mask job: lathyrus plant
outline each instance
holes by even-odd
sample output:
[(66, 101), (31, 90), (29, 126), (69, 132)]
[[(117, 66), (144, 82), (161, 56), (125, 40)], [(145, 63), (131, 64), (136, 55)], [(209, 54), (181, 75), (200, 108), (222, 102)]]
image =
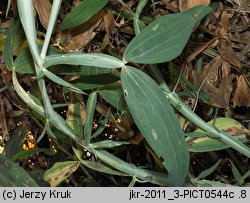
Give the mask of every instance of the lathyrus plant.
[[(12, 71), (12, 79), (15, 90), (31, 110), (37, 114), (44, 125), (44, 130), (43, 134), (48, 133), (56, 140), (62, 139), (54, 130), (60, 131), (71, 139), (74, 155), (72, 156), (73, 161), (58, 163), (44, 174), (44, 178), (53, 186), (57, 185), (72, 173), (80, 166), (105, 173), (124, 176), (131, 176), (135, 180), (165, 186), (185, 186), (189, 165), (189, 149), (186, 142), (184, 133), (181, 129), (178, 118), (174, 112), (174, 108), (199, 127), (207, 132), (207, 136), (217, 140), (235, 149), (250, 158), (250, 149), (237, 139), (208, 124), (191, 111), (179, 98), (175, 92), (171, 92), (154, 64), (170, 61), (180, 55), (188, 41), (194, 27), (207, 15), (211, 12), (211, 7), (198, 6), (178, 14), (171, 14), (157, 18), (144, 29), (143, 22), (139, 19), (140, 13), (147, 1), (140, 1), (137, 11), (133, 13), (136, 35), (126, 48), (122, 60), (109, 55), (93, 53), (69, 53), (63, 54), (53, 51), (49, 54), (49, 46), (52, 33), (61, 4), (61, 0), (54, 0), (46, 33), (42, 46), (38, 45), (35, 23), (33, 0), (17, 0), (18, 15), (9, 30), (4, 55), (7, 68)], [(128, 163), (110, 153), (107, 149), (129, 143), (114, 141), (93, 141), (92, 125), (97, 99), (97, 95), (102, 93), (96, 88), (88, 95), (87, 108), (87, 116), (83, 131), (80, 126), (70, 126), (53, 108), (46, 88), (45, 77), (65, 87), (70, 91), (80, 94), (86, 94), (80, 87), (64, 80), (50, 70), (49, 68), (57, 65), (80, 65), (84, 70), (84, 66), (96, 67), (100, 70), (116, 69), (120, 70), (120, 78), (122, 91), (127, 105), (127, 109), (131, 114), (135, 123), (143, 135), (148, 144), (160, 159), (167, 172), (161, 173), (142, 168)], [(87, 20), (109, 1), (91, 0), (85, 0), (68, 15), (61, 25), (63, 30), (80, 24)], [(24, 90), (18, 81), (16, 72), (34, 74), (38, 84), (42, 102), (38, 102), (34, 96)], [(21, 25), (24, 29), (32, 59), (27, 56), (28, 52), (22, 52), (14, 62), (12, 55), (16, 35), (19, 31)], [(141, 70), (132, 66), (131, 64), (147, 64), (154, 79)], [(97, 161), (83, 160), (82, 155), (84, 149), (95, 156)], [(58, 169), (65, 170), (64, 176), (55, 179), (50, 175)], [(25, 179), (31, 182), (15, 183), (24, 186), (36, 186), (35, 182), (25, 174)], [(79, 16), (83, 9), (87, 14)], [(33, 62), (27, 66), (28, 59)], [(28, 68), (23, 69), (24, 62)]]

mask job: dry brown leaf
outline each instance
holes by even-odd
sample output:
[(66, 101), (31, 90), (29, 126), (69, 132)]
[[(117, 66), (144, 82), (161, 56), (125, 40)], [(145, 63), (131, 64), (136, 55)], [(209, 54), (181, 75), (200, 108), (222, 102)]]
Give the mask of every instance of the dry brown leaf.
[(231, 46), (229, 41), (223, 39), (221, 40), (220, 40), (217, 46), (217, 48), (219, 52), (223, 59), (227, 61), (233, 65), (239, 68), (240, 70), (241, 66), (241, 62), (239, 58)]
[(47, 28), (50, 16), (50, 14), (52, 6), (49, 0), (33, 0), (35, 9), (37, 11), (39, 18), (39, 19), (41, 23), (44, 27), (46, 30)]
[(111, 10), (105, 10), (105, 13), (103, 17), (104, 25), (106, 32), (105, 37), (104, 35), (103, 43), (101, 49), (103, 49), (108, 45), (109, 41), (110, 35), (112, 31), (115, 27), (115, 19)]
[(229, 19), (227, 11), (224, 10), (221, 15), (220, 22), (219, 21), (218, 26), (216, 30), (217, 35), (221, 37), (225, 36), (227, 37), (229, 33), (229, 22), (228, 18)]
[(233, 101), (234, 107), (239, 106), (243, 106), (250, 107), (250, 89), (244, 76), (242, 75), (241, 74), (238, 78), (237, 85), (235, 92)]
[(240, 69), (241, 67), (241, 60), (231, 46), (231, 42), (229, 40), (229, 17), (227, 11), (224, 10), (221, 15), (220, 21), (216, 30), (217, 35), (222, 38), (218, 41), (217, 48), (219, 52), (223, 59), (227, 61)]
[(3, 139), (4, 140), (9, 137), (8, 129), (6, 120), (5, 111), (4, 103), (3, 102), (4, 100), (0, 94), (0, 127), (2, 131), (2, 135)]
[(96, 34), (94, 31), (100, 24), (102, 20), (103, 15), (103, 11), (101, 11), (95, 15), (89, 20), (83, 24), (75, 28), (68, 33), (61, 33), (61, 36), (58, 38), (62, 38), (61, 39), (62, 48), (64, 52), (71, 52), (82, 49), (85, 46), (94, 38)]
[(197, 48), (193, 51), (192, 52), (186, 59), (185, 63), (190, 63), (193, 59), (194, 61), (194, 59), (197, 55), (201, 53), (210, 46), (215, 43), (217, 43), (218, 38), (215, 38), (211, 40), (208, 42), (203, 44), (199, 47)]
[(232, 88), (231, 74), (231, 69), (230, 64), (225, 61), (219, 56), (216, 57), (216, 58), (212, 60), (209, 64), (206, 65), (200, 74), (196, 73), (193, 74), (193, 79), (194, 83), (197, 87), (198, 88), (202, 88), (210, 97), (213, 103), (213, 105), (221, 108), (225, 108), (229, 106), (229, 104)]
[(219, 89), (221, 92), (221, 96), (223, 97), (225, 102), (225, 106), (223, 107), (227, 107), (229, 106), (231, 94), (233, 89), (232, 84), (231, 70), (231, 66), (227, 61), (223, 60), (221, 69), (222, 75), (221, 82), (219, 88)]
[(208, 6), (210, 4), (210, 0), (179, 0), (179, 8), (181, 12), (190, 8), (200, 5), (204, 5)]

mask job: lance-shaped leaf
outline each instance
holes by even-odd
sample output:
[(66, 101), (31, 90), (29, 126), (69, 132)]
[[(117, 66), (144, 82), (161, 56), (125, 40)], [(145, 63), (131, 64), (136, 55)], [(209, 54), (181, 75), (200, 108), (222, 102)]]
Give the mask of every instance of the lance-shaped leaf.
[(148, 64), (159, 63), (169, 61), (175, 58), (180, 55), (184, 48), (192, 32), (194, 26), (206, 15), (211, 12), (211, 8), (204, 6), (197, 6), (181, 13), (175, 14), (170, 14), (158, 18), (149, 25), (138, 34), (130, 43), (125, 51), (124, 56), (124, 61), (129, 62)]
[(43, 74), (51, 80), (56, 83), (66, 87), (70, 89), (71, 91), (81, 94), (85, 94), (85, 93), (73, 85), (66, 81), (62, 79), (56, 75), (46, 69), (43, 69)]
[(35, 187), (39, 186), (37, 184), (24, 169), (19, 166), (14, 162), (6, 157), (0, 154), (0, 187)]
[(124, 63), (120, 60), (114, 57), (107, 55), (103, 54), (89, 53), (84, 54), (82, 53), (72, 53), (68, 54), (62, 54), (47, 56), (44, 62), (43, 67), (49, 67), (55, 65), (61, 64), (76, 65), (83, 65), (99, 67), (106, 68), (119, 68), (124, 66)]
[(84, 138), (87, 143), (90, 143), (92, 133), (92, 129), (94, 117), (95, 110), (97, 99), (97, 93), (95, 92), (92, 93), (91, 92), (87, 101), (86, 110), (86, 119), (84, 129)]
[(39, 53), (39, 49), (36, 40), (37, 40), (35, 24), (34, 16), (34, 12), (33, 1), (31, 0), (26, 0), (24, 4), (22, 1), (17, 1), (18, 7), (19, 16), (24, 30), (26, 35), (30, 50), (34, 59), (35, 59), (36, 63), (39, 64), (41, 63), (41, 59)]
[(59, 162), (55, 163), (53, 167), (47, 170), (44, 174), (44, 180), (50, 183), (51, 186), (54, 187), (58, 185), (71, 175), (72, 173), (76, 171), (80, 164), (80, 162), (78, 161), (66, 161), (64, 162)]
[[(208, 152), (220, 150), (230, 148), (230, 146), (226, 144), (219, 139), (212, 138), (205, 134), (204, 133), (206, 133), (200, 129), (198, 129), (194, 132), (189, 134), (192, 135), (186, 138), (186, 142), (188, 143), (189, 151), (194, 152)], [(216, 118), (216, 120), (212, 120), (207, 123), (209, 126), (213, 126), (213, 125), (219, 130), (226, 132), (233, 137), (243, 143), (247, 142), (247, 137), (246, 137), (249, 132), (245, 127), (235, 120), (230, 118), (225, 118), (221, 117), (223, 118)], [(196, 134), (200, 134), (201, 132), (206, 136), (198, 137), (193, 137), (191, 136)]]
[(62, 24), (61, 27), (62, 30), (74, 27), (83, 23), (90, 19), (90, 18), (105, 6), (108, 2), (108, 0), (84, 0), (83, 2), (79, 3), (79, 5), (75, 8), (67, 15)]
[(171, 106), (160, 88), (148, 75), (141, 71), (132, 67), (127, 67), (122, 69), (121, 78), (124, 95), (130, 111), (136, 124), (144, 136), (148, 143), (160, 158), (161, 156), (164, 160), (163, 164), (169, 172), (169, 177), (173, 185), (179, 186), (182, 185), (187, 174), (189, 163), (189, 157), (187, 145), (180, 127), (179, 122)]
[(20, 32), (21, 26), (21, 24), (19, 20), (16, 20), (14, 19), (12, 24), (9, 29), (7, 35), (7, 39), (5, 43), (4, 50), (4, 57), (7, 69), (10, 70), (12, 70), (13, 66), (13, 59), (12, 54), (13, 56), (13, 51), (14, 47), (15, 39), (18, 35), (18, 33), (22, 33)]

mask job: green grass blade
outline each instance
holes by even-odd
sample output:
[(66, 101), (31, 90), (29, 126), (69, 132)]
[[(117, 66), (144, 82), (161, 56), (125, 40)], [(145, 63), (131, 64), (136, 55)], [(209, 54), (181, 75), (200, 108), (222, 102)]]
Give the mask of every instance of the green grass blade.
[(44, 62), (43, 67), (49, 67), (55, 65), (61, 64), (76, 65), (82, 65), (99, 67), (106, 68), (120, 68), (124, 66), (124, 63), (120, 60), (114, 57), (107, 55), (103, 54), (89, 53), (83, 54), (85, 53), (69, 53), (71, 54), (55, 55), (47, 56)]
[(30, 157), (33, 155), (35, 155), (39, 153), (44, 153), (48, 155), (54, 155), (54, 153), (51, 149), (45, 148), (32, 148), (34, 149), (30, 149), (26, 151), (21, 151), (14, 155), (12, 158), (13, 161), (20, 160)]
[(146, 64), (151, 64), (164, 62), (169, 61), (175, 58), (180, 55), (189, 39), (192, 32), (194, 26), (205, 16), (213, 10), (209, 7), (203, 6), (198, 6), (177, 14), (171, 14), (164, 16), (158, 18), (149, 25), (138, 34), (129, 44), (125, 51), (124, 56), (124, 61), (129, 62), (141, 63)]
[(42, 69), (43, 74), (47, 77), (52, 81), (58, 84), (68, 88), (74, 92), (81, 94), (85, 94), (85, 93), (73, 85), (66, 81), (62, 79), (53, 73), (44, 68), (43, 67), (43, 71)]
[(26, 0), (25, 3), (22, 1), (18, 0), (17, 2), (19, 15), (21, 22), (25, 32), (32, 55), (34, 59), (38, 65), (41, 65), (41, 60), (39, 52), (39, 49), (36, 41), (37, 39), (35, 25), (34, 16), (34, 12), (33, 1), (31, 0)]
[(79, 3), (77, 7), (76, 7), (68, 14), (64, 20), (61, 25), (61, 29), (63, 30), (74, 27), (83, 23), (90, 19), (90, 18), (104, 7), (108, 2), (108, 0), (84, 0), (83, 2)]
[(80, 89), (83, 90), (94, 89), (98, 88), (99, 89), (105, 88), (105, 86), (114, 84), (115, 85), (114, 83), (119, 81), (120, 80), (119, 73), (104, 73), (106, 74), (92, 75), (84, 75), (70, 82), (75, 86)]
[(7, 35), (7, 39), (5, 43), (4, 50), (4, 58), (6, 66), (8, 70), (12, 70), (13, 66), (13, 52), (15, 36), (17, 36), (17, 32), (20, 32), (21, 26), (21, 24), (19, 20), (16, 20), (14, 18), (12, 24), (8, 30)]
[(45, 115), (43, 107), (42, 107), (35, 102), (31, 97), (21, 86), (18, 82), (16, 75), (16, 74), (13, 70), (12, 77), (13, 85), (17, 93), (26, 104), (29, 107), (40, 115), (43, 115), (41, 116), (45, 117)]
[(105, 100), (117, 109), (121, 111), (125, 110), (126, 108), (126, 103), (124, 98), (123, 93), (121, 86), (117, 86), (119, 87), (113, 89), (109, 89), (99, 90), (98, 92), (103, 99)]
[[(92, 149), (89, 147), (87, 145), (80, 137), (73, 133), (73, 132), (68, 126), (66, 122), (60, 115), (53, 111), (50, 116), (49, 120), (55, 128), (56, 128), (66, 134), (72, 139), (78, 143), (81, 146), (87, 149), (92, 152)], [(45, 118), (45, 113), (43, 107), (37, 104), (31, 97), (20, 85), (16, 77), (16, 73), (14, 71), (12, 74), (12, 78), (13, 84), (15, 89), (18, 94), (26, 104), (28, 106), (37, 113)]]
[(70, 103), (68, 107), (67, 115), (66, 119), (67, 123), (73, 130), (77, 135), (83, 139), (83, 125), (82, 116), (82, 111), (83, 111), (81, 107), (83, 106), (82, 102), (77, 100), (73, 95), (70, 102)]
[(33, 180), (29, 174), (22, 168), (16, 164), (16, 163), (9, 159), (5, 156), (1, 154), (0, 155), (0, 187), (38, 187), (37, 183)]
[(60, 7), (62, 0), (54, 0), (52, 6), (51, 12), (50, 15), (49, 22), (45, 38), (41, 53), (41, 56), (40, 54), (42, 61), (45, 58), (49, 44), (54, 27), (55, 23), (56, 22), (58, 13), (59, 13)]
[(244, 180), (241, 175), (240, 173), (234, 164), (231, 160), (229, 160), (231, 164), (231, 167), (233, 175), (235, 179), (240, 186), (244, 184)]
[(102, 140), (104, 141), (100, 141), (93, 143), (91, 143), (90, 146), (95, 149), (111, 148), (116, 147), (127, 144), (129, 144), (128, 142), (124, 141), (118, 141), (106, 140)]
[(136, 11), (135, 13), (137, 17), (134, 17), (134, 27), (135, 33), (137, 36), (140, 32), (145, 26), (145, 25), (139, 18), (143, 9), (146, 5), (148, 1), (149, 0), (143, 0), (139, 1), (139, 2), (137, 6)]
[(244, 180), (249, 177), (250, 177), (250, 168), (242, 177), (243, 181)]
[(130, 67), (122, 69), (121, 80), (125, 98), (131, 113), (136, 124), (149, 144), (158, 156), (164, 159), (163, 163), (169, 173), (169, 177), (173, 185), (179, 186), (183, 184), (188, 171), (189, 163), (189, 157), (187, 145), (184, 138), (184, 134), (181, 130), (178, 119), (159, 86), (145, 73), (137, 69)]
[(202, 171), (196, 179), (197, 180), (203, 179), (213, 173), (216, 169), (220, 163), (221, 161), (221, 159), (219, 160), (211, 167), (210, 168), (203, 171)]
[(105, 163), (122, 172), (131, 176), (136, 177), (141, 180), (146, 182), (147, 181), (158, 185), (167, 186), (171, 184), (169, 180), (167, 175), (164, 174), (139, 168), (132, 164), (130, 164), (120, 159), (115, 156), (104, 150), (96, 150), (96, 154), (100, 160), (101, 160)]
[(87, 143), (90, 143), (91, 138), (92, 134), (92, 129), (93, 125), (94, 115), (97, 99), (97, 94), (98, 93), (94, 92), (90, 94), (87, 102), (86, 111), (86, 119), (84, 127), (84, 138)]
[(9, 158), (11, 158), (16, 154), (22, 151), (23, 151), (23, 145), (25, 138), (26, 134), (24, 129), (17, 129), (11, 134), (10, 138), (7, 143), (5, 149), (6, 147), (6, 153), (5, 155)]

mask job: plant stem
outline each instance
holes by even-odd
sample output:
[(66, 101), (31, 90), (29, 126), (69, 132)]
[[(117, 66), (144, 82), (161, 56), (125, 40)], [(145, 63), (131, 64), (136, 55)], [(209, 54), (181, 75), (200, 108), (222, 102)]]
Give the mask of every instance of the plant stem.
[(49, 23), (48, 26), (45, 38), (41, 53), (40, 55), (42, 60), (44, 60), (46, 56), (47, 51), (51, 37), (54, 27), (57, 17), (58, 14), (60, 9), (61, 1), (62, 0), (54, 0), (53, 3), (50, 15)]
[(183, 103), (176, 93), (170, 91), (169, 87), (167, 85), (163, 79), (158, 69), (152, 66), (149, 66), (149, 68), (150, 72), (154, 75), (156, 79), (160, 84), (170, 103), (184, 116), (190, 121), (192, 122), (204, 131), (209, 132), (208, 136), (212, 138), (221, 139), (219, 140), (223, 142), (229, 146), (235, 149), (249, 158), (250, 158), (250, 150), (248, 147), (232, 136), (231, 136), (224, 132), (219, 130), (214, 127), (209, 125), (197, 115)]

